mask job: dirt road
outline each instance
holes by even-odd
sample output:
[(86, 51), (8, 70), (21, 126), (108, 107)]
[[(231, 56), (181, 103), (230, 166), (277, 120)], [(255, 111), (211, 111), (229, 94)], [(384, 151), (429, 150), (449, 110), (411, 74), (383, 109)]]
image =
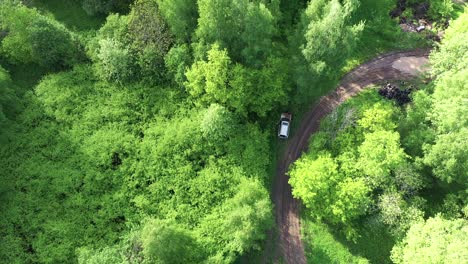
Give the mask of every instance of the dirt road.
[(275, 250), (273, 259), (278, 263), (283, 260), (287, 263), (299, 264), (307, 262), (304, 253), (304, 248), (300, 236), (300, 227), (299, 216), (300, 202), (292, 197), (291, 191), (291, 187), (288, 183), (288, 176), (285, 174), (290, 164), (294, 162), (308, 146), (308, 140), (311, 134), (318, 130), (321, 118), (328, 114), (340, 104), (348, 98), (356, 94), (363, 89), (371, 85), (387, 80), (401, 80), (411, 78), (428, 69), (425, 65), (427, 62), (428, 50), (416, 50), (407, 52), (393, 52), (382, 55), (356, 68), (344, 76), (341, 83), (336, 90), (325, 96), (307, 112), (301, 121), (299, 128), (295, 131), (294, 136), (288, 140), (286, 150), (283, 157), (278, 163), (277, 173), (272, 196), (275, 207), (276, 221), (279, 231), (279, 242)]

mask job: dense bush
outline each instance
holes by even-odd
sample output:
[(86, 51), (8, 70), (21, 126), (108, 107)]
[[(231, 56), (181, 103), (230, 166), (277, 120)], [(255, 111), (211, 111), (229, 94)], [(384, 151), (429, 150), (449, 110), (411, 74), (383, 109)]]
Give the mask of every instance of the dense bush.
[(5, 2), (0, 4), (0, 31), (6, 32), (6, 36), (2, 39), (0, 49), (0, 54), (6, 57), (12, 63), (36, 63), (44, 67), (54, 69), (61, 69), (69, 67), (78, 61), (81, 57), (81, 48), (75, 36), (61, 24), (54, 20), (40, 14), (37, 10), (28, 8), (20, 4), (12, 4)]
[[(99, 26), (101, 15), (109, 15), (101, 28), (72, 32), (55, 19), (80, 21), (86, 17), (82, 10), (59, 10), (68, 3), (6, 0), (0, 3), (0, 206), (0, 260), (7, 263), (234, 263), (260, 249), (273, 224), (272, 207), (268, 191), (272, 175), (274, 138), (278, 111), (292, 107), (299, 108), (325, 92), (344, 71), (366, 58), (388, 49), (410, 47), (416, 43), (413, 37), (396, 30), (397, 24), (387, 16), (395, 1), (347, 0), (343, 1), (215, 0), (89, 0), (77, 1), (93, 16), (92, 28)], [(337, 239), (344, 233), (349, 238), (380, 246), (377, 239), (384, 238), (386, 243), (378, 263), (388, 257), (394, 239), (401, 238), (414, 222), (422, 222), (422, 217), (439, 211), (454, 218), (466, 215), (466, 196), (463, 191), (443, 195), (442, 202), (430, 209), (422, 195), (435, 187), (433, 175), (450, 187), (464, 185), (466, 161), (464, 108), (466, 64), (464, 22), (456, 22), (447, 32), (447, 39), (433, 58), (435, 85), (412, 94), (413, 102), (401, 108), (369, 91), (347, 103), (323, 121), (322, 130), (311, 139), (311, 151), (295, 165), (290, 173), (295, 196), (303, 199), (306, 206), (314, 209), (311, 217), (333, 225)], [(338, 247), (336, 255), (345, 262), (367, 263), (365, 259), (350, 254), (355, 251)], [(339, 242), (321, 228), (322, 249), (328, 250)], [(35, 74), (38, 68), (50, 74)], [(326, 252), (324, 260), (334, 255)], [(331, 240), (332, 246), (322, 246)]]
[[(309, 151), (293, 165), (289, 174), (294, 196), (301, 199), (307, 208), (306, 212), (312, 217), (309, 221), (322, 221), (335, 229), (339, 228), (343, 234), (366, 246), (359, 251), (371, 260), (389, 262), (388, 256), (383, 259), (375, 255), (383, 252), (369, 248), (368, 243), (360, 240), (359, 236), (367, 236), (366, 228), (374, 228), (386, 231), (397, 243), (393, 250), (391, 259), (396, 263), (458, 263), (465, 257), (459, 253), (467, 250), (462, 247), (466, 242), (466, 224), (464, 220), (467, 201), (465, 190), (467, 175), (467, 146), (464, 140), (467, 136), (467, 105), (461, 101), (467, 97), (466, 68), (468, 50), (465, 24), (466, 12), (448, 28), (448, 36), (430, 56), (432, 67), (432, 82), (426, 85), (420, 84), (420, 89), (410, 94), (412, 102), (405, 105), (379, 98), (375, 90), (366, 91), (346, 102), (322, 121), (320, 131), (311, 137)], [(358, 186), (362, 184), (362, 189), (350, 189), (349, 196), (339, 196), (337, 191), (348, 183)], [(398, 90), (389, 86), (379, 93), (389, 99), (398, 94)], [(439, 217), (424, 219), (439, 213), (450, 220)], [(385, 246), (389, 249), (387, 241), (381, 241), (379, 245)], [(336, 205), (345, 205), (345, 211)]]

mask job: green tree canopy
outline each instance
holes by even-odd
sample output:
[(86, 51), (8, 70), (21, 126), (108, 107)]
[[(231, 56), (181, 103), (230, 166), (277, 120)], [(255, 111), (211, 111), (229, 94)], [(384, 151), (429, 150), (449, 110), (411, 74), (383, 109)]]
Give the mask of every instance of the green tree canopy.
[[(271, 54), (272, 40), (275, 33), (275, 20), (268, 6), (260, 1), (241, 0), (239, 1), (217, 0), (199, 0), (198, 5), (199, 12), (198, 25), (196, 31), (196, 35), (201, 45), (207, 45), (208, 48), (216, 42), (220, 44), (221, 48), (226, 48), (229, 52), (235, 62), (239, 62), (249, 66), (258, 66)], [(277, 1), (273, 1), (269, 4), (273, 6), (278, 5)]]
[(369, 195), (370, 190), (361, 178), (353, 179), (344, 177), (338, 170), (338, 165), (334, 159), (329, 155), (320, 155), (315, 159), (305, 156), (295, 163), (293, 169), (289, 172), (290, 176), (289, 182), (293, 189), (293, 196), (301, 199), (304, 203), (311, 211), (314, 217), (337, 223), (349, 224), (360, 215), (364, 214), (370, 202)]
[(41, 14), (35, 9), (31, 9), (21, 4), (12, 4), (7, 1), (0, 4), (0, 31), (6, 31), (6, 36), (1, 40), (0, 52), (4, 54), (12, 63), (36, 63), (44, 67), (54, 69), (58, 69), (70, 66), (79, 60), (81, 56), (81, 48), (74, 35), (61, 24), (54, 20)]
[(173, 264), (196, 263), (203, 259), (204, 254), (200, 249), (193, 234), (185, 229), (170, 221), (150, 220), (144, 226), (141, 232), (141, 237), (143, 249), (143, 254), (149, 263), (164, 264)]
[(277, 104), (284, 105), (286, 102), (286, 92), (288, 88), (283, 86), (286, 78), (285, 73), (282, 71), (283, 61), (279, 60), (268, 60), (263, 69), (255, 70), (243, 67), (241, 64), (234, 64), (231, 60), (226, 49), (220, 49), (219, 45), (215, 44), (209, 51), (207, 61), (196, 61), (186, 73), (187, 81), (185, 84), (188, 92), (196, 99), (199, 105), (206, 105), (212, 103), (217, 103), (237, 112), (245, 116), (249, 113), (255, 113), (262, 117)]
[(425, 153), (424, 162), (433, 168), (433, 172), (436, 176), (445, 181), (450, 182), (456, 181), (462, 184), (466, 184), (468, 175), (468, 158), (467, 144), (465, 139), (467, 135), (468, 118), (466, 114), (468, 107), (466, 100), (468, 96), (468, 80), (466, 77), (468, 74), (468, 28), (462, 24), (467, 20), (468, 12), (466, 8), (464, 14), (459, 17), (448, 30), (450, 35), (441, 43), (440, 50), (431, 54), (431, 62), (433, 65), (433, 72), (436, 76), (434, 91), (432, 98), (432, 108), (429, 114), (430, 119), (434, 125), (436, 134), (434, 145), (428, 144), (424, 147)]
[(337, 0), (327, 1), (321, 0), (319, 1), (311, 1), (301, 19), (300, 30), (300, 34), (304, 36), (303, 43), (301, 47), (302, 53), (309, 64), (311, 70), (318, 74), (326, 74), (334, 71), (341, 66), (358, 41), (360, 33), (363, 29), (363, 23), (359, 23), (354, 25), (349, 23), (351, 16), (359, 4), (359, 1), (349, 0), (341, 2)]
[(406, 155), (401, 147), (399, 141), (400, 137), (397, 132), (385, 131), (380, 131), (371, 133), (365, 135), (365, 140), (359, 148), (359, 156), (358, 165), (366, 176), (370, 185), (375, 187), (388, 182), (392, 171), (405, 164)]
[(462, 263), (466, 262), (468, 249), (468, 221), (464, 219), (449, 220), (443, 219), (440, 215), (425, 221), (414, 224), (409, 230), (404, 240), (392, 249), (392, 259), (396, 264), (405, 263), (413, 263), (417, 264), (421, 263)]
[(238, 254), (242, 255), (252, 249), (259, 249), (259, 241), (265, 238), (266, 232), (272, 226), (273, 222), (271, 213), (272, 207), (268, 194), (258, 181), (247, 180), (243, 180), (238, 187), (238, 191), (235, 196), (227, 200), (224, 204), (217, 208), (202, 221), (198, 231), (203, 240), (209, 245), (210, 251), (210, 261), (217, 263), (222, 262), (232, 263)]

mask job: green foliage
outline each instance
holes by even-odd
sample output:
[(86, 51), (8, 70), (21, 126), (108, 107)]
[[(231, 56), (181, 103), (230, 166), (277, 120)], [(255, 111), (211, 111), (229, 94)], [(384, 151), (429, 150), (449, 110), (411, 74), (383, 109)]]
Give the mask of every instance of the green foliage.
[(127, 262), (123, 261), (124, 256), (119, 251), (120, 249), (116, 247), (107, 247), (100, 250), (101, 251), (94, 252), (88, 249), (84, 249), (78, 250), (78, 263), (81, 264), (123, 264)]
[(207, 61), (196, 61), (186, 73), (187, 81), (185, 84), (187, 90), (199, 105), (205, 105), (212, 101), (235, 111), (243, 115), (250, 113), (255, 113), (261, 116), (265, 116), (276, 104), (285, 105), (286, 89), (284, 83), (286, 76), (281, 70), (283, 66), (282, 61), (274, 59), (268, 60), (264, 68), (257, 70), (246, 68), (239, 64), (234, 64), (231, 60), (226, 49), (221, 50), (218, 44), (214, 44), (208, 53), (208, 57)]
[(314, 1), (309, 4), (302, 18), (301, 23), (304, 33), (305, 41), (302, 47), (302, 53), (309, 64), (311, 70), (318, 75), (323, 74), (330, 74), (331, 71), (335, 71), (337, 67), (342, 66), (346, 58), (354, 48), (365, 24), (360, 23), (355, 25), (350, 25), (348, 19), (360, 3), (357, 1), (346, 1), (342, 5), (338, 0), (328, 2), (324, 1)]
[(13, 120), (13, 119), (19, 111), (21, 106), (19, 101), (15, 90), (17, 89), (13, 83), (8, 72), (0, 66), (0, 135), (3, 131), (9, 120)]
[(111, 81), (119, 83), (124, 83), (130, 80), (134, 77), (133, 71), (134, 72), (131, 54), (128, 48), (121, 43), (116, 40), (112, 39), (103, 39), (99, 41), (100, 49), (97, 55), (98, 61), (96, 64), (96, 71), (98, 76), (104, 80)]
[(446, 19), (448, 19), (453, 13), (454, 12), (453, 3), (451, 0), (430, 0), (430, 7), (428, 13), (429, 17), (430, 17), (435, 20)]
[(234, 197), (227, 200), (224, 204), (219, 207), (214, 209), (212, 213), (202, 220), (199, 232), (206, 242), (208, 246), (210, 256), (209, 261), (230, 263), (239, 255), (243, 254), (251, 249), (259, 249), (259, 241), (265, 238), (266, 232), (273, 225), (273, 219), (271, 213), (272, 209), (268, 194), (258, 181), (251, 181), (243, 180), (238, 187), (238, 191)]
[(466, 261), (468, 229), (467, 221), (464, 219), (446, 220), (439, 216), (434, 218), (430, 218), (425, 222), (420, 222), (415, 224), (411, 227), (403, 241), (392, 249), (392, 260), (396, 263), (462, 263)]
[(213, 104), (208, 108), (203, 116), (201, 123), (201, 131), (204, 137), (211, 143), (215, 145), (219, 145), (226, 141), (232, 132), (230, 131), (236, 131), (235, 127), (238, 123), (233, 115), (223, 107), (215, 104)]
[(455, 181), (465, 185), (468, 174), (468, 151), (467, 149), (468, 145), (465, 139), (468, 135), (468, 128), (464, 128), (457, 132), (453, 132), (437, 136), (435, 145), (433, 145), (428, 149), (424, 159), (425, 163), (431, 166), (435, 175), (439, 178), (449, 183)]
[(90, 57), (94, 60), (97, 72), (100, 77), (105, 80), (122, 84), (138, 80), (142, 80), (154, 84), (166, 83), (166, 70), (164, 57), (168, 52), (173, 42), (172, 37), (166, 24), (161, 15), (157, 4), (155, 0), (142, 0), (136, 2), (132, 7), (130, 14), (126, 16), (114, 15), (110, 15), (105, 23), (95, 38), (91, 40), (88, 46)]
[[(388, 16), (394, 0), (374, 1), (311, 1), (300, 18), (305, 1), (227, 0), (138, 0), (89, 0), (60, 3), (33, 1), (38, 10), (7, 0), (0, 3), (0, 60), (6, 70), (0, 67), (0, 182), (0, 260), (9, 263), (232, 263), (240, 257), (259, 249), (273, 223), (271, 202), (266, 187), (270, 182), (272, 122), (268, 121), (281, 108), (286, 108), (294, 95), (309, 104), (307, 95), (323, 93), (343, 71), (375, 53), (391, 48), (409, 47), (417, 42), (409, 35), (403, 35)], [(461, 19), (447, 31), (447, 40), (433, 56), (436, 79), (434, 96), (425, 91), (414, 94), (414, 104), (401, 110), (369, 91), (347, 103), (324, 121), (321, 130), (311, 141), (312, 152), (298, 162), (290, 175), (296, 197), (302, 198), (315, 219), (320, 218), (340, 232), (332, 234), (320, 226), (316, 241), (320, 262), (367, 263), (360, 253), (374, 263), (386, 263), (392, 242), (423, 216), (424, 200), (417, 196), (431, 180), (431, 171), (442, 179), (463, 182), (465, 153), (459, 138), (466, 137), (463, 102), (465, 60), (455, 61), (465, 56), (464, 35), (456, 32), (466, 29)], [(466, 215), (466, 196), (460, 191), (456, 197), (447, 195), (439, 207), (447, 214)], [(75, 10), (77, 3), (96, 16), (113, 12), (98, 31), (72, 33), (52, 17), (63, 22), (73, 30), (97, 29), (101, 19)], [(83, 58), (79, 41), (86, 44), (89, 61)], [(44, 76), (37, 65), (50, 71), (70, 70)], [(356, 246), (344, 240), (343, 234), (357, 242)]]
[(132, 7), (128, 20), (128, 36), (132, 46), (137, 55), (137, 61), (142, 75), (150, 79), (154, 76), (156, 76), (156, 80), (160, 79), (164, 76), (160, 72), (164, 72), (164, 57), (168, 51), (173, 41), (168, 28), (160, 13), (159, 8), (155, 0), (138, 0)]
[(394, 236), (398, 237), (402, 237), (410, 227), (414, 223), (423, 220), (424, 212), (419, 209), (416, 205), (410, 205), (403, 199), (403, 195), (404, 194), (392, 191), (390, 191), (379, 196), (378, 207), (380, 211), (380, 220), (385, 224), (390, 227), (390, 231)]
[(187, 45), (178, 45), (172, 47), (169, 51), (165, 57), (165, 65), (171, 78), (179, 87), (183, 87), (186, 80), (185, 72), (191, 64), (192, 60), (190, 49)]
[[(289, 182), (293, 189), (293, 196), (302, 200), (308, 209), (310, 209), (313, 216), (318, 219), (323, 219), (335, 223), (341, 223), (348, 224), (354, 219), (363, 214), (370, 202), (368, 195), (370, 190), (365, 184), (362, 179), (346, 179), (343, 175), (338, 172), (338, 166), (334, 160), (328, 155), (324, 155), (314, 159), (306, 157), (296, 162), (292, 170), (289, 172), (290, 178)], [(324, 199), (327, 203), (323, 203)]]
[(186, 43), (190, 42), (192, 35), (195, 30), (197, 23), (198, 16), (197, 3), (196, 1), (186, 0), (158, 0), (158, 4), (162, 15), (167, 22), (171, 30), (172, 34), (174, 34), (180, 42), (184, 42)]
[[(361, 254), (378, 263), (388, 263), (390, 250), (394, 239), (402, 236), (413, 222), (421, 220), (425, 212), (421, 210), (425, 201), (416, 195), (427, 185), (425, 179), (400, 146), (400, 134), (394, 130), (400, 127), (401, 117), (408, 113), (403, 113), (392, 103), (381, 98), (376, 91), (371, 89), (344, 103), (322, 121), (319, 132), (312, 137), (310, 145), (310, 152), (295, 163), (290, 172), (290, 183), (293, 189), (293, 195), (301, 199), (307, 208), (307, 214), (311, 214), (313, 219), (321, 219), (338, 231), (338, 235), (355, 242), (343, 242), (349, 247), (356, 250), (351, 253)], [(378, 230), (389, 242), (367, 241), (375, 234), (367, 229)], [(381, 246), (386, 249), (386, 253), (379, 253)]]
[(174, 223), (155, 220), (151, 220), (146, 223), (142, 230), (142, 238), (141, 236), (143, 250), (143, 254), (148, 262), (153, 263), (161, 263), (168, 264), (199, 263), (203, 256), (203, 254), (197, 248), (198, 246), (194, 237), (191, 233)]
[(132, 0), (79, 0), (82, 2), (82, 6), (85, 11), (90, 15), (107, 14), (111, 12), (121, 12), (126, 11), (128, 10), (128, 6), (134, 1)]
[[(468, 110), (465, 99), (468, 95), (468, 82), (466, 76), (468, 73), (467, 67), (468, 59), (467, 55), (468, 47), (466, 44), (468, 40), (468, 32), (466, 27), (460, 26), (460, 22), (456, 21), (453, 28), (449, 28), (449, 37), (443, 41), (440, 50), (431, 54), (431, 60), (434, 66), (433, 72), (437, 77), (435, 81), (434, 93), (432, 97), (432, 108), (429, 117), (434, 125), (436, 133), (435, 143), (431, 145), (426, 145), (424, 150), (425, 154), (424, 160), (425, 164), (431, 166), (435, 175), (439, 178), (450, 183), (455, 181), (465, 185), (467, 177), (467, 156), (468, 154), (465, 140), (467, 133), (468, 119), (465, 114)], [(464, 21), (468, 15), (465, 9), (465, 13), (460, 17), (460, 21)], [(454, 35), (454, 30), (461, 30), (458, 34)]]
[(368, 132), (375, 132), (385, 130), (392, 130), (396, 128), (396, 124), (392, 120), (392, 115), (394, 114), (394, 110), (392, 109), (391, 105), (387, 104), (375, 104), (372, 108), (365, 110), (362, 117), (357, 123)]
[[(199, 16), (198, 21), (198, 26), (195, 33), (201, 45), (205, 45), (209, 48), (214, 43), (218, 42), (221, 47), (227, 49), (235, 62), (239, 62), (249, 66), (260, 66), (271, 53), (271, 48), (272, 39), (275, 33), (275, 20), (271, 12), (270, 8), (261, 2), (244, 0), (234, 2), (225, 0), (200, 0), (198, 3)], [(271, 5), (279, 4), (275, 0)], [(200, 57), (204, 54), (199, 54)]]
[(325, 224), (318, 222), (313, 222), (308, 219), (301, 222), (303, 233), (303, 239), (306, 244), (306, 254), (308, 263), (318, 263), (357, 264), (365, 264), (370, 262), (362, 257), (352, 254), (346, 246), (339, 242), (329, 230)]
[[(290, 45), (292, 50), (291, 59), (291, 73), (297, 87), (293, 96), (294, 106), (299, 110), (308, 106), (310, 102), (316, 100), (330, 90), (336, 88), (339, 78), (360, 64), (384, 52), (394, 50), (405, 50), (428, 46), (428, 42), (418, 34), (402, 32), (395, 20), (391, 19), (389, 13), (395, 8), (396, 0), (382, 0), (378, 1), (368, 0), (360, 0), (358, 1), (339, 1), (340, 5), (327, 1), (311, 1), (301, 16), (300, 22), (296, 25), (294, 34), (289, 34)], [(309, 29), (308, 25), (313, 25), (317, 32), (309, 35), (310, 43), (317, 43), (308, 49), (309, 55), (325, 55), (326, 57), (319, 57), (308, 60), (304, 57), (307, 45), (305, 34)], [(313, 66), (319, 70), (323, 68), (323, 72), (319, 74), (309, 67)], [(331, 14), (331, 6), (335, 6), (333, 11), (337, 18), (327, 14)], [(328, 33), (322, 33), (322, 29)], [(321, 38), (315, 38), (316, 34)], [(305, 13), (309, 11), (310, 15)], [(356, 34), (354, 38), (352, 33)], [(345, 14), (346, 16), (338, 17)]]
[(6, 32), (6, 36), (2, 39), (0, 51), (13, 63), (28, 63), (33, 62), (45, 67), (53, 69), (68, 67), (75, 63), (81, 56), (81, 52), (80, 47), (75, 38), (64, 26), (54, 20), (40, 14), (37, 10), (28, 8), (20, 4), (11, 4), (6, 2), (1, 4), (0, 19), (0, 30)]
[(446, 29), (444, 37), (444, 41), (446, 42), (450, 42), (452, 38), (458, 36), (456, 35), (462, 34), (468, 32), (468, 12), (465, 8), (463, 13), (456, 19), (451, 21), (449, 28)]
[[(200, 262), (206, 255), (219, 256), (226, 248), (231, 262), (239, 255), (256, 248), (264, 237), (264, 231), (271, 226), (271, 203), (264, 186), (270, 162), (267, 135), (257, 125), (241, 123), (233, 113), (217, 104), (206, 109), (186, 109), (174, 104), (180, 99), (169, 91), (156, 89), (135, 84), (122, 87), (99, 81), (93, 77), (93, 66), (81, 64), (72, 71), (49, 75), (36, 87), (35, 94), (30, 94), (28, 105), (6, 146), (1, 147), (2, 158), (1, 165), (5, 169), (0, 175), (5, 184), (1, 191), (11, 200), (3, 199), (5, 211), (11, 212), (2, 222), (2, 244), (10, 243), (17, 251), (0, 251), (2, 258), (10, 262), (20, 259), (35, 259), (39, 262), (65, 262), (78, 260), (82, 263), (125, 263), (128, 255), (133, 255), (140, 263), (143, 252), (148, 259), (163, 261), (180, 249), (180, 263)], [(114, 244), (127, 230), (127, 226), (137, 226), (148, 216), (161, 219), (177, 219), (177, 225), (150, 224), (140, 228), (146, 236), (139, 236), (130, 244), (124, 241)], [(211, 230), (212, 226), (202, 221), (226, 221), (218, 226), (223, 229), (202, 238), (197, 235), (200, 230)], [(172, 247), (161, 248), (158, 241), (171, 241), (177, 237), (181, 240)], [(24, 227), (17, 233), (11, 224), (23, 218)], [(34, 237), (20, 237), (23, 232), (40, 234)], [(141, 247), (145, 250), (140, 254), (131, 249)], [(240, 234), (232, 240), (233, 229)], [(212, 244), (221, 236), (224, 242)], [(184, 250), (190, 245), (197, 250)], [(76, 257), (75, 248), (82, 248)], [(33, 252), (28, 251), (28, 247), (33, 247)]]
[(33, 5), (39, 10), (43, 13), (49, 15), (53, 15), (54, 18), (62, 23), (64, 23), (69, 29), (74, 30), (82, 31), (91, 30), (97, 30), (102, 24), (105, 20), (105, 17), (97, 16), (89, 16), (82, 7), (81, 1), (72, 1), (50, 0), (33, 0)]
[(458, 70), (456, 69), (451, 69), (450, 72), (444, 73), (446, 75), (437, 79), (433, 97), (433, 109), (431, 112), (431, 119), (436, 127), (438, 134), (444, 134), (453, 131), (453, 132), (458, 131), (468, 126), (468, 119), (465, 114), (468, 106), (463, 101), (468, 95), (468, 82), (465, 77), (468, 73), (467, 68)]
[(369, 178), (367, 180), (371, 186), (376, 187), (385, 184), (388, 180), (391, 172), (405, 163), (406, 154), (400, 146), (399, 141), (400, 138), (398, 132), (384, 131), (370, 133), (365, 135), (365, 139), (361, 146), (358, 147), (359, 155), (358, 165)]
[(400, 122), (398, 130), (402, 137), (401, 143), (407, 153), (414, 157), (419, 156), (419, 157), (423, 156), (423, 152), (422, 147), (424, 143), (431, 142), (434, 140), (434, 132), (429, 121), (428, 113), (427, 109), (432, 109), (432, 102), (430, 94), (425, 90), (415, 91), (411, 96), (413, 103), (406, 106), (406, 115)]

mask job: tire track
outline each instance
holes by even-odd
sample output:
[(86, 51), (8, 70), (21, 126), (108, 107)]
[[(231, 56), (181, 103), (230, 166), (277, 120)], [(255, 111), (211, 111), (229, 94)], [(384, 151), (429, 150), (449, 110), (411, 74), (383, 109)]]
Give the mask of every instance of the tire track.
[[(321, 119), (332, 111), (343, 102), (350, 97), (355, 95), (370, 85), (376, 84), (385, 80), (401, 80), (414, 78), (416, 74), (410, 70), (419, 67), (410, 63), (420, 60), (427, 60), (429, 50), (415, 50), (406, 52), (392, 52), (384, 54), (359, 66), (344, 76), (340, 84), (334, 91), (323, 97), (305, 114), (298, 129), (293, 137), (289, 140), (283, 157), (278, 163), (272, 197), (275, 207), (275, 218), (279, 233), (279, 241), (274, 249), (274, 252), (267, 252), (264, 254), (275, 260), (275, 263), (280, 263), (283, 259), (286, 263), (299, 264), (306, 263), (304, 247), (300, 237), (300, 228), (299, 213), (301, 205), (299, 200), (292, 198), (291, 187), (288, 182), (289, 177), (286, 174), (288, 168), (294, 161), (300, 157), (301, 153), (307, 150), (308, 144), (308, 140), (311, 134), (318, 130)], [(401, 71), (391, 66), (398, 60), (401, 65), (401, 59), (406, 57), (411, 57), (406, 66), (404, 61), (403, 66), (407, 67), (409, 71)], [(421, 69), (422, 72), (427, 69)]]

